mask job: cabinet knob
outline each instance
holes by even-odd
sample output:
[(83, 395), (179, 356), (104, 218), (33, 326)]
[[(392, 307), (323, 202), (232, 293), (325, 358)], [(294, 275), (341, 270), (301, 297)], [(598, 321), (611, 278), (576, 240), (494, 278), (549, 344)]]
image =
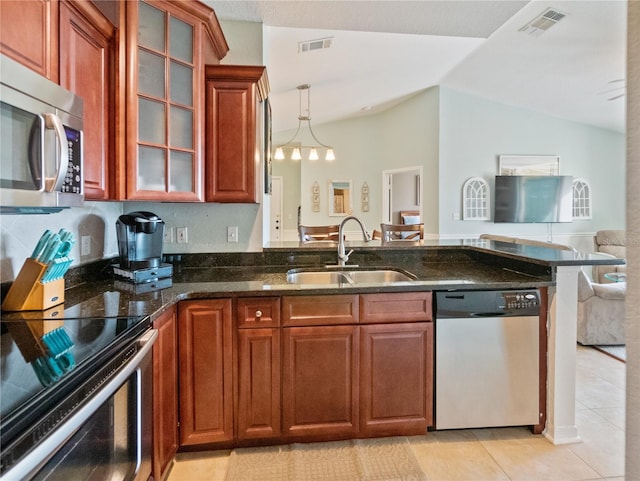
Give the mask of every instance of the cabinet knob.
[(255, 318), (261, 318), (263, 314), (261, 310), (257, 310), (255, 313)]

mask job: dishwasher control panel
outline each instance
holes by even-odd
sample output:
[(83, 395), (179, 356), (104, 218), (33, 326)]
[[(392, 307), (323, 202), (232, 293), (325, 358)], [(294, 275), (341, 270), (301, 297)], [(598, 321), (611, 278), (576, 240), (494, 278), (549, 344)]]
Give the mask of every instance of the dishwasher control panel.
[(538, 289), (518, 289), (516, 290), (480, 290), (458, 291), (436, 292), (436, 317), (441, 318), (507, 316), (539, 316), (540, 300), (540, 293)]
[(539, 305), (538, 291), (506, 291), (503, 292), (504, 304), (504, 308), (509, 309), (537, 308)]

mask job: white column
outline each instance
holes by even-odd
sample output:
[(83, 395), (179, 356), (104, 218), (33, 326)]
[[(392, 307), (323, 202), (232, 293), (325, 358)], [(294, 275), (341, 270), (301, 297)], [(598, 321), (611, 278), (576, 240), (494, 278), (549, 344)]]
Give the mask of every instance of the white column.
[(577, 333), (577, 276), (580, 266), (561, 266), (557, 268), (556, 285), (556, 293), (551, 302), (549, 312), (550, 321), (548, 345), (548, 380), (547, 403), (547, 419), (546, 426), (543, 435), (554, 444), (564, 444), (581, 442), (575, 422), (576, 353)]

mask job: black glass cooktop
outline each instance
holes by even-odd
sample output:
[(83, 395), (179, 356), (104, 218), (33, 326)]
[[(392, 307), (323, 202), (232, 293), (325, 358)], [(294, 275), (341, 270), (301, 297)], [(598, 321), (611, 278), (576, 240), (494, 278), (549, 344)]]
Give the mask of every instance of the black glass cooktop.
[(127, 345), (140, 336), (150, 325), (150, 318), (146, 316), (123, 317), (10, 320), (3, 319), (1, 325), (0, 354), (0, 430), (3, 442), (31, 418), (44, 414), (51, 405), (63, 399), (66, 394), (106, 363)]

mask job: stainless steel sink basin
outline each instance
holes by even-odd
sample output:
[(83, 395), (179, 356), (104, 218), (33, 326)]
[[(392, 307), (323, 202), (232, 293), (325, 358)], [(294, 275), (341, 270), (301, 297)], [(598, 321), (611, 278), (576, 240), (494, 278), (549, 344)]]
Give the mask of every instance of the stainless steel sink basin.
[(341, 272), (319, 271), (320, 272), (312, 271), (303, 271), (297, 272), (287, 271), (287, 282), (291, 284), (333, 284), (350, 283), (347, 277)]
[(334, 284), (344, 284), (348, 285), (374, 283), (380, 284), (384, 284), (404, 282), (411, 282), (417, 278), (409, 272), (398, 269), (386, 268), (381, 269), (371, 268), (352, 268), (346, 267), (341, 269), (312, 270), (308, 269), (292, 269), (287, 272), (287, 282), (291, 284), (309, 284), (313, 285)]

